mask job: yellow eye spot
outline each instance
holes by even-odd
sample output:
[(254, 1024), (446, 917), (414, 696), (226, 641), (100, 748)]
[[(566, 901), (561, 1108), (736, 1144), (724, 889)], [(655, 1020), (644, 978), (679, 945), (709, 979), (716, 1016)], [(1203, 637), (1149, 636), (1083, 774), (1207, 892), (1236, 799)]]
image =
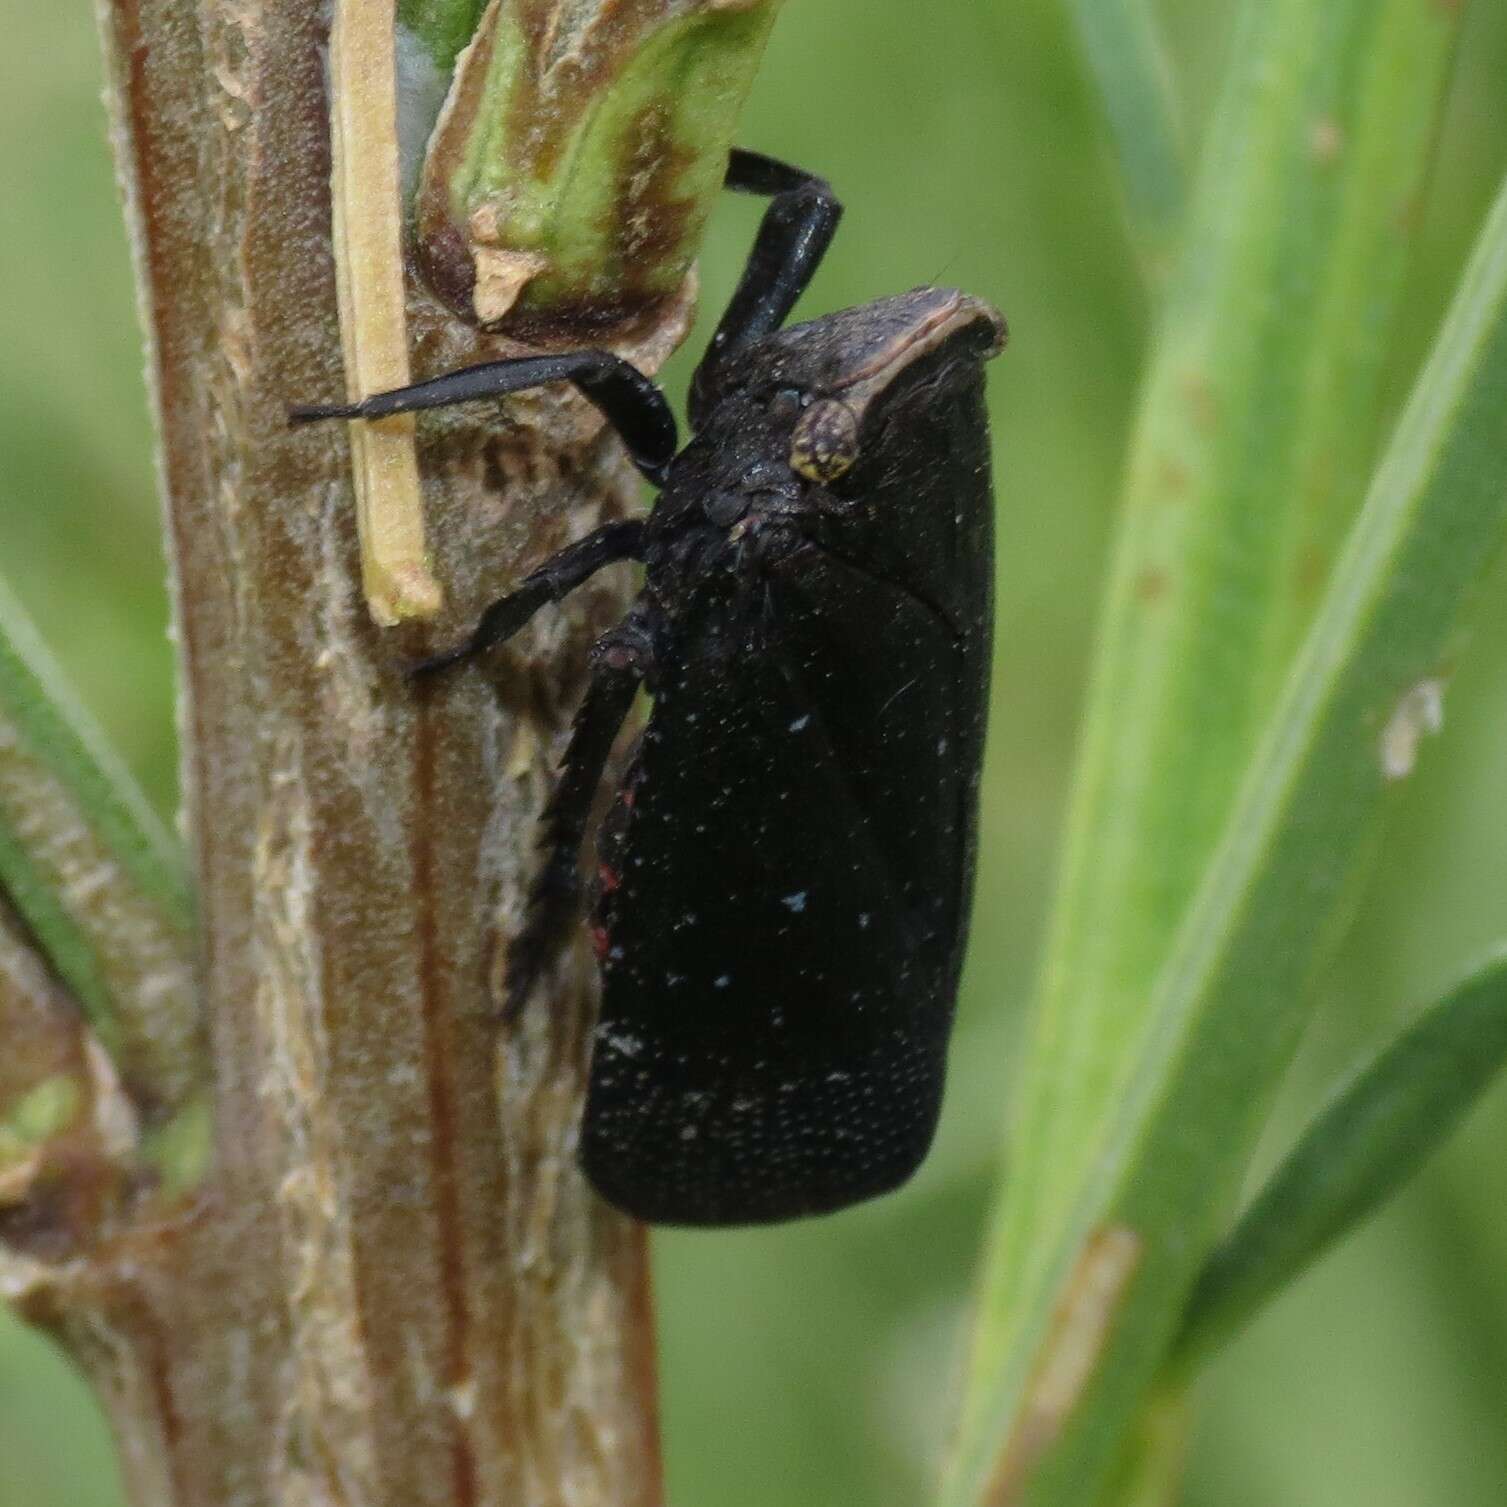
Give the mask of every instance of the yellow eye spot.
[(800, 418), (792, 434), (789, 465), (799, 474), (817, 482), (831, 482), (845, 473), (856, 460), (858, 452), (857, 420), (851, 409), (839, 401), (828, 399), (814, 402)]

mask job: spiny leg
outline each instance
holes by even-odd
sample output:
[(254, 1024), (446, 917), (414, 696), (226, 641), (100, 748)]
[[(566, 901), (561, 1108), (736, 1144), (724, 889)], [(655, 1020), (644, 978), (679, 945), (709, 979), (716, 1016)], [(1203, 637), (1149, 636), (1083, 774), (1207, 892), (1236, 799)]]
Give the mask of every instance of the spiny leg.
[(570, 381), (600, 410), (623, 441), (634, 464), (651, 482), (660, 482), (679, 444), (674, 416), (658, 386), (629, 363), (607, 351), (587, 350), (560, 354), (514, 358), (471, 366), (424, 382), (367, 397), (355, 403), (296, 405), (289, 407), (289, 423), (298, 424), (327, 419), (372, 419), (498, 397), (557, 381)]
[(606, 524), (545, 560), (524, 579), (515, 590), (486, 608), (471, 635), (458, 646), (411, 665), (408, 674), (417, 676), (440, 670), (506, 641), (519, 631), (544, 604), (561, 600), (604, 566), (624, 559), (640, 558), (645, 526), (643, 520), (633, 519)]
[(559, 779), (540, 819), (538, 847), (544, 858), (530, 891), (524, 925), (509, 949), (505, 973), (505, 1019), (516, 1018), (544, 968), (551, 962), (577, 915), (579, 892), (579, 852), (595, 795), (614, 742), (647, 668), (648, 638), (638, 613), (633, 613), (599, 642), (593, 651), (593, 669), (587, 693), (577, 713)]
[(780, 327), (812, 278), (829, 245), (842, 213), (842, 205), (824, 179), (759, 153), (733, 149), (724, 184), (731, 190), (773, 196), (738, 284), (692, 380), (689, 408), (693, 427), (703, 420), (721, 379), (738, 351)]

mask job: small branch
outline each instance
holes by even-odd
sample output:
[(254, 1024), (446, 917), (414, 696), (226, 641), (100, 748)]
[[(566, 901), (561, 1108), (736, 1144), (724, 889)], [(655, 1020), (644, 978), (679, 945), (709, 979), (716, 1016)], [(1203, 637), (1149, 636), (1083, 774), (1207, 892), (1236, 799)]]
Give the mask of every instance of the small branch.
[(0, 911), (0, 1023), (6, 1047), (0, 1055), (0, 1210), (13, 1207), (29, 1196), (51, 1140), (75, 1122), (86, 1093), (83, 1055), (80, 1044), (80, 1019), (13, 917)]
[(20, 1299), (45, 1280), (48, 1269), (90, 1247), (113, 1220), (127, 1181), (132, 1179), (137, 1146), (136, 1119), (106, 1055), (64, 989), (35, 950), (18, 917), (0, 903), (0, 1030), (5, 1044), (0, 1056), (0, 1296)]
[[(150, 1123), (161, 1122), (203, 1086), (202, 1027), (192, 973), (188, 902), (176, 851), (103, 737), (63, 688), (60, 673), (9, 593), (0, 586), (0, 882), (45, 954), (88, 1013), (94, 1030), (115, 1059), (128, 1091)], [(0, 1011), (0, 1036), (10, 1027)]]

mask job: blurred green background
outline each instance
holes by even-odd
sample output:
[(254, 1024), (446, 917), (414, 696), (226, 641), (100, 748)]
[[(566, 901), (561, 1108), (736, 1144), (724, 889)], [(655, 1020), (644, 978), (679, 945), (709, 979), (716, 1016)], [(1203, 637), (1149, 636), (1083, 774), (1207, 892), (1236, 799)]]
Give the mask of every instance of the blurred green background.
[[(849, 205), (844, 230), (803, 307), (808, 314), (928, 280), (956, 283), (999, 302), (1014, 336), (991, 378), (1000, 501), (999, 653), (976, 924), (947, 1110), (935, 1155), (899, 1195), (829, 1220), (766, 1232), (657, 1236), (669, 1489), (678, 1507), (898, 1507), (923, 1501), (944, 1439), (969, 1290), (1010, 1081), (1011, 1045), (1031, 979), (1147, 315), (1088, 91), (1056, 0), (789, 0), (747, 114), (742, 140), (827, 172)], [(0, 196), (9, 226), (0, 253), (0, 564), (164, 813), (175, 805), (171, 670), (139, 337), (101, 110), (98, 50), (88, 7), (9, 4), (10, 84), (0, 94)], [(1204, 1388), (1186, 1501), (1211, 1507), (1487, 1507), (1507, 1501), (1507, 1096), (1500, 1088), (1402, 1199), (1284, 1298), (1215, 1364)], [(1267, 1163), (1337, 1072), (1507, 928), (1507, 581), (1500, 572), (1447, 698), (1447, 718), (1387, 831), (1375, 877), (1266, 1145)], [(1507, 159), (1507, 7), (1477, 3), (1468, 17), (1392, 385), (1404, 391)], [(106, 1433), (82, 1387), (42, 1341), (0, 1315), (0, 1507), (101, 1507), (121, 1499)], [(1231, 0), (1179, 0), (1164, 7), (1195, 139), (1220, 75)], [(731, 200), (719, 213), (703, 264), (709, 308), (732, 283), (758, 206)], [(689, 366), (682, 356), (668, 375), (678, 396)]]

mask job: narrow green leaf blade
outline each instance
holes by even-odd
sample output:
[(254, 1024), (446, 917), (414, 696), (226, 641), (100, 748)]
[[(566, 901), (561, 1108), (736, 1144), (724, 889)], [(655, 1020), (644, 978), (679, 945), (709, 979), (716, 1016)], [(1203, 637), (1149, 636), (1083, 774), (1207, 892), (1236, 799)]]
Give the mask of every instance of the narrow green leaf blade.
[(1450, 1135), (1507, 1063), (1507, 947), (1496, 952), (1353, 1077), (1307, 1129), (1204, 1268), (1191, 1297), (1172, 1362), (1182, 1370), (1225, 1341), (1292, 1280), (1396, 1193)]
[(1312, 975), (1387, 791), (1410, 767), (1397, 719), (1418, 718), (1419, 688), (1437, 682), (1475, 585), (1507, 535), (1507, 467), (1502, 438), (1507, 399), (1507, 190), (1504, 184), (1426, 367), (1420, 376), (1243, 787), (1225, 836), (1157, 982), (1133, 1048), (1131, 1071), (1095, 1144), (1066, 1221), (1040, 1230), (1047, 1280), (1014, 1324), (1011, 1344), (985, 1378), (987, 1399), (969, 1415), (947, 1502), (973, 1502), (997, 1486), (1000, 1454), (1050, 1346), (1047, 1326), (1082, 1252), (1109, 1232), (1138, 1256), (1095, 1332), (1097, 1347), (1014, 1501), (1046, 1507), (1092, 1502), (1174, 1337), (1189, 1291), (1228, 1214), (1273, 1090), (1306, 1018)]
[(1255, 0), (1244, 7), (1223, 96), (1203, 155), (1177, 274), (1168, 291), (1131, 448), (1123, 516), (1069, 806), (1061, 875), (1009, 1141), (1008, 1172), (982, 1291), (970, 1414), (1027, 1325), (1042, 1322), (1059, 1235), (1099, 1157), (1148, 1021), (1157, 974), (1228, 819), (1241, 777), (1366, 484), (1380, 424), (1382, 376), (1410, 250), (1409, 208), (1421, 193), (1458, 19), (1427, 0)]
[(1100, 98), (1134, 237), (1150, 280), (1158, 284), (1167, 272), (1181, 222), (1188, 183), (1184, 137), (1166, 48), (1159, 23), (1146, 0), (1067, 0), (1067, 6)]

